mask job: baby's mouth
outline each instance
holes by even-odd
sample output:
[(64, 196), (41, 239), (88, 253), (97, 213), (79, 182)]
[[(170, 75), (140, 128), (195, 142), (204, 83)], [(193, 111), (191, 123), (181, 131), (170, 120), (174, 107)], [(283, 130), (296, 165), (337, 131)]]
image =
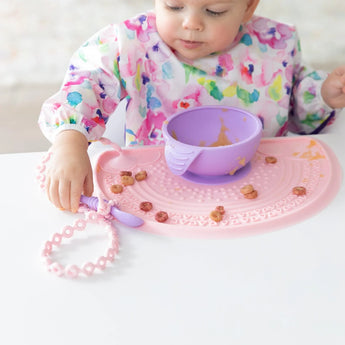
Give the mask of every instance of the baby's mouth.
[(202, 45), (203, 43), (200, 41), (194, 41), (181, 39), (181, 42), (184, 47), (187, 48), (191, 49), (196, 48)]

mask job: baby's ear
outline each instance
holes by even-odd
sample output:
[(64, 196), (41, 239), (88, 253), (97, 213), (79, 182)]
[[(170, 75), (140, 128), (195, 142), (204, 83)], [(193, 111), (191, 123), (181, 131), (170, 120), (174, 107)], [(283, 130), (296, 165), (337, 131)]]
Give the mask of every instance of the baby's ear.
[(248, 1), (247, 6), (246, 12), (245, 12), (243, 20), (243, 23), (245, 23), (249, 21), (253, 15), (260, 1), (261, 0), (246, 0)]

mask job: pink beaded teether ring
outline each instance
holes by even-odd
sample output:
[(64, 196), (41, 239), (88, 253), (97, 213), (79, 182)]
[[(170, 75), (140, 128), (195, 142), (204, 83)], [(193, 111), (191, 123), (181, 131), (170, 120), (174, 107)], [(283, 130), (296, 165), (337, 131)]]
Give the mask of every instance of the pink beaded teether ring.
[[(58, 277), (76, 278), (81, 274), (87, 276), (91, 276), (96, 269), (103, 271), (106, 268), (107, 264), (113, 262), (119, 250), (119, 243), (116, 228), (111, 221), (114, 217), (110, 213), (113, 202), (105, 202), (100, 196), (98, 212), (92, 211), (84, 206), (79, 207), (79, 212), (83, 212), (85, 215), (85, 219), (77, 219), (72, 226), (70, 225), (64, 226), (61, 233), (54, 233), (50, 241), (46, 241), (44, 248), (41, 254), (44, 262), (49, 272), (55, 273)], [(72, 264), (64, 266), (56, 261), (54, 261), (51, 255), (53, 251), (54, 247), (59, 247), (64, 239), (71, 238), (78, 231), (84, 231), (86, 227), (87, 223), (98, 223), (104, 226), (105, 229), (109, 231), (110, 237), (110, 246), (106, 251), (105, 255), (101, 256), (94, 262), (87, 262), (80, 267), (76, 264)], [(42, 159), (41, 163), (37, 168), (37, 179), (42, 190), (46, 189), (45, 188), (47, 163), (51, 160), (52, 152), (48, 151), (46, 155)], [(105, 139), (100, 141), (106, 145), (112, 143)], [(113, 144), (114, 148), (120, 150), (120, 148), (115, 144)]]
[[(113, 262), (119, 250), (119, 243), (116, 229), (109, 220), (94, 211), (85, 212), (85, 219), (77, 219), (72, 226), (70, 225), (63, 227), (62, 232), (53, 234), (52, 239), (45, 243), (42, 253), (42, 257), (46, 265), (49, 272), (55, 273), (58, 277), (77, 278), (81, 274), (88, 276), (92, 275), (96, 269), (103, 271), (106, 267), (107, 263)], [(98, 223), (104, 225), (106, 230), (108, 230), (110, 234), (110, 245), (104, 256), (100, 256), (95, 262), (88, 262), (79, 267), (78, 265), (74, 264), (64, 266), (61, 264), (53, 260), (51, 255), (53, 251), (54, 247), (59, 247), (63, 239), (70, 238), (78, 231), (84, 231), (88, 222), (93, 223)]]

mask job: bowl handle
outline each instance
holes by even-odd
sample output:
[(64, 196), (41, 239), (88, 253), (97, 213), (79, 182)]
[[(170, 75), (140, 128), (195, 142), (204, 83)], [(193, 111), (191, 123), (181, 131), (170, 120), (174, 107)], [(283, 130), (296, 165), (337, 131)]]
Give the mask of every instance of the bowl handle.
[(192, 148), (177, 144), (173, 143), (166, 143), (165, 148), (165, 156), (167, 164), (171, 171), (176, 175), (183, 175), (188, 169), (192, 163), (201, 152), (203, 148), (201, 146), (200, 148), (196, 147)]

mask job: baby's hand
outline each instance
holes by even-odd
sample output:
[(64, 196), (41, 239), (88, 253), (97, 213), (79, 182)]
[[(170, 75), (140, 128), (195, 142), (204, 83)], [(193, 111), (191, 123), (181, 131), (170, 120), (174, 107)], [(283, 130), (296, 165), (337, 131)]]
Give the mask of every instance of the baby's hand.
[(57, 137), (52, 147), (52, 155), (47, 174), (46, 190), (49, 200), (58, 208), (74, 212), (78, 211), (80, 198), (83, 191), (86, 196), (91, 196), (93, 189), (92, 169), (89, 157), (87, 151), (88, 144), (84, 135), (76, 131), (68, 130), (60, 133)]
[(321, 89), (321, 93), (324, 100), (330, 107), (334, 109), (341, 108), (345, 108), (345, 64), (335, 69), (327, 78), (324, 82)]

